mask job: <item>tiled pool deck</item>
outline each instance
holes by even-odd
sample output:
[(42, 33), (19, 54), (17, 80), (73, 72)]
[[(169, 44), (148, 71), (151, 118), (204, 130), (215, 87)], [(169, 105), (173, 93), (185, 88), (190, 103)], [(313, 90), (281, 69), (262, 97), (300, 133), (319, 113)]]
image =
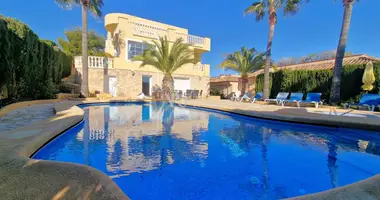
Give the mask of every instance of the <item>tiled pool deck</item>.
[[(29, 159), (33, 154), (46, 143), (67, 129), (80, 122), (83, 118), (83, 111), (74, 105), (81, 103), (110, 102), (95, 100), (93, 101), (73, 101), (49, 102), (37, 101), (13, 105), (0, 111), (0, 123), (9, 120), (18, 121), (18, 125), (7, 125), (5, 129), (1, 124), (0, 137), (0, 195), (2, 199), (105, 199), (128, 199), (125, 195), (111, 179), (100, 171), (84, 165)], [(216, 100), (192, 100), (186, 102), (182, 101), (177, 103), (232, 112), (251, 116), (278, 120), (355, 128), (362, 128), (376, 130), (380, 130), (380, 115), (363, 111), (343, 110), (331, 108), (304, 108), (284, 107), (273, 105), (265, 105)], [(369, 179), (343, 187), (294, 199), (380, 199), (380, 174)], [(38, 108), (38, 120), (32, 121), (36, 116), (34, 108)], [(57, 113), (50, 117), (52, 105)], [(42, 104), (38, 106), (27, 106), (34, 104)], [(1, 119), (5, 116), (14, 116), (9, 118)]]

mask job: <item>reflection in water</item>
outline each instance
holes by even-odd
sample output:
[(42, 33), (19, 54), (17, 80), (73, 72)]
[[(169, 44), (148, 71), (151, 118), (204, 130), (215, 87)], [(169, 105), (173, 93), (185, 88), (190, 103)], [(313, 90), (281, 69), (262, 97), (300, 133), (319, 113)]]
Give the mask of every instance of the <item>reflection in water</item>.
[(337, 159), (337, 147), (333, 142), (329, 142), (328, 145), (328, 155), (327, 164), (329, 171), (331, 182), (331, 184), (332, 188), (336, 188), (338, 184), (337, 183), (337, 169), (338, 167), (336, 163)]
[(34, 158), (74, 162), (90, 165), (106, 173), (118, 184), (127, 195), (133, 199), (278, 199), (316, 192), (337, 187), (367, 178), (380, 172), (380, 138), (376, 133), (353, 130), (301, 125), (261, 120), (235, 115), (178, 107), (163, 103), (133, 103), (129, 104), (115, 104), (84, 107), (85, 121), (49, 144), (36, 154)]

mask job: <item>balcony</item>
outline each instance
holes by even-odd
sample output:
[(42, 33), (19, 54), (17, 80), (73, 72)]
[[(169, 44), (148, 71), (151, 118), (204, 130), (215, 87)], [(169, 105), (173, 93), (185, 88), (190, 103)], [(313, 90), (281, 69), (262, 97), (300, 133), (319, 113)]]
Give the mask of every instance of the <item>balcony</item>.
[[(97, 68), (101, 69), (108, 68), (114, 68), (113, 65), (113, 59), (111, 58), (102, 57), (94, 56), (89, 56), (88, 59), (88, 67), (91, 68)], [(82, 56), (76, 56), (75, 59), (75, 68), (82, 68)]]
[(176, 41), (178, 38), (182, 38), (185, 43), (187, 43), (196, 48), (202, 49), (206, 51), (210, 51), (210, 39), (179, 32), (174, 31), (176, 30), (171, 30), (164, 28), (151, 25), (138, 22), (133, 22), (133, 34), (138, 36), (147, 37), (153, 39), (157, 39), (160, 37), (168, 37), (168, 39), (172, 42)]
[(203, 76), (210, 76), (210, 65), (206, 64), (196, 63), (198, 64), (188, 64), (178, 69), (175, 73), (178, 74), (192, 75)]

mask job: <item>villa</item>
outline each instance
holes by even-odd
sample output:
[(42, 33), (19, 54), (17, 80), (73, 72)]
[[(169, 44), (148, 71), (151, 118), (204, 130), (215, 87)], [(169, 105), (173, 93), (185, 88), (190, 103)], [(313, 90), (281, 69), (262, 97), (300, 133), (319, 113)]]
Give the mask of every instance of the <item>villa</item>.
[[(211, 77), (210, 82), (210, 88), (218, 91), (228, 97), (233, 93), (240, 90), (241, 86), (240, 79), (238, 75), (222, 75), (218, 77)], [(275, 70), (316, 70), (333, 69), (335, 64), (335, 59), (327, 59), (329, 60), (324, 60), (304, 63), (288, 65), (279, 67)], [(374, 62), (379, 62), (380, 58), (369, 56), (365, 54), (356, 54), (358, 55), (347, 56), (344, 58), (343, 65), (364, 65), (371, 61)], [(256, 84), (256, 80), (257, 76), (264, 73), (264, 68), (250, 74), (246, 88), (250, 91), (255, 92)]]
[[(353, 51), (372, 49), (380, 44), (376, 39), (377, 34), (357, 32), (354, 43), (346, 42), (354, 0), (343, 1), (344, 17), (338, 50), (343, 50), (341, 55), (334, 50), (305, 56), (284, 58), (271, 65), (264, 77), (263, 55), (254, 49), (263, 49), (263, 35), (259, 30), (268, 26), (253, 26), (247, 23), (238, 23), (238, 13), (243, 11), (241, 4), (225, 3), (223, 16), (208, 11), (212, 4), (200, 6), (196, 4), (149, 5), (158, 12), (150, 13), (146, 2), (134, 6), (102, 0), (57, 0), (49, 5), (45, 3), (28, 13), (18, 5), (1, 4), (5, 14), (15, 12), (21, 19), (0, 16), (0, 66), (0, 199), (86, 199), (103, 200), (158, 199), (162, 200), (177, 199), (222, 199), (229, 200), (252, 199), (329, 200), (342, 199), (347, 200), (380, 199), (380, 59), (364, 54), (351, 55), (348, 51), (344, 53), (347, 44)], [(332, 27), (338, 28), (340, 21), (330, 19), (342, 16), (336, 11), (322, 20), (318, 12), (307, 12), (316, 14), (313, 23), (318, 25), (294, 30), (280, 25), (282, 37), (272, 38), (278, 14), (297, 11), (302, 1), (277, 1), (263, 0), (254, 2), (244, 12), (255, 14), (257, 21), (268, 17), (270, 29), (266, 53), (269, 62), (273, 42), (287, 48), (272, 55), (283, 56), (284, 52), (294, 52), (302, 48), (311, 52), (336, 44), (320, 42), (337, 40), (326, 30), (319, 30), (324, 21), (331, 21)], [(187, 29), (122, 13), (112, 13), (104, 16), (105, 37), (93, 31), (86, 33), (87, 27), (95, 29), (93, 21), (87, 21), (87, 12), (97, 16), (115, 9), (148, 14), (158, 20), (164, 18), (173, 19), (180, 24), (185, 17), (194, 25), (202, 28), (197, 34), (213, 35), (216, 50), (232, 52), (227, 56), (203, 55), (211, 51), (211, 38), (191, 35)], [(67, 17), (79, 11), (82, 6), (82, 26), (65, 32), (66, 39), (58, 38), (59, 48), (53, 38), (63, 33), (54, 28), (76, 24), (80, 17)], [(218, 61), (220, 67), (238, 73), (210, 78), (210, 65), (202, 62), (210, 60), (211, 65)], [(54, 27), (49, 31), (47, 40), (39, 37), (30, 27), (46, 27), (54, 23)], [(321, 2), (305, 9), (324, 10), (327, 4)], [(358, 18), (352, 22), (366, 21), (368, 25), (377, 23), (363, 18)], [(296, 33), (304, 37), (296, 41), (288, 39)], [(65, 14), (55, 6), (74, 10)], [(231, 48), (250, 44), (237, 51)], [(24, 17), (31, 26), (21, 22)], [(86, 57), (86, 42), (90, 56)], [(368, 7), (379, 8), (379, 4)]]
[[(203, 53), (210, 51), (211, 42), (210, 38), (201, 37), (188, 34), (187, 29), (161, 23), (125, 14), (113, 13), (105, 16), (105, 28), (107, 32), (106, 46), (105, 51), (108, 58), (89, 56), (88, 60), (89, 72), (88, 74), (89, 88), (90, 93), (108, 93), (115, 97), (122, 97), (133, 98), (142, 93), (147, 96), (151, 96), (154, 90), (160, 88), (163, 77), (162, 73), (152, 66), (140, 67), (141, 62), (133, 61), (134, 56), (142, 54), (146, 46), (144, 42), (151, 42), (161, 37), (167, 37), (170, 42), (174, 42), (177, 38), (182, 38), (184, 42), (189, 44), (192, 51), (197, 62), (196, 64), (188, 64), (176, 71), (173, 76), (175, 89), (184, 91), (192, 89), (202, 91), (202, 96), (208, 95), (210, 76), (210, 65), (201, 63)], [(80, 84), (82, 69), (81, 56), (75, 58), (75, 70), (76, 82)]]

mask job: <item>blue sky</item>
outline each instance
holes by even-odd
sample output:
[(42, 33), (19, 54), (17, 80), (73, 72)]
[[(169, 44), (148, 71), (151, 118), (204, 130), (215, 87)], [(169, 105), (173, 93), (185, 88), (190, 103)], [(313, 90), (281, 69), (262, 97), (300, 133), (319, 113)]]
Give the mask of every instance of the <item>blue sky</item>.
[[(211, 76), (219, 75), (222, 71), (215, 67), (222, 61), (223, 55), (238, 50), (241, 46), (254, 47), (260, 51), (264, 51), (266, 47), (268, 30), (268, 23), (267, 19), (257, 23), (253, 15), (243, 16), (243, 10), (253, 2), (249, 0), (194, 0), (190, 1), (168, 0), (155, 1), (151, 0), (105, 0), (105, 5), (102, 10), (104, 14), (115, 12), (125, 13), (189, 29), (190, 34), (212, 38), (211, 51), (203, 56), (203, 63), (211, 64)], [(272, 55), (275, 60), (284, 57), (298, 57), (312, 53), (335, 49), (338, 43), (343, 13), (343, 7), (340, 0), (336, 3), (332, 0), (310, 0), (310, 2), (302, 5), (300, 10), (297, 14), (284, 17), (280, 12), (274, 38)], [(57, 41), (57, 37), (64, 37), (64, 30), (81, 25), (81, 12), (78, 6), (70, 11), (61, 9), (53, 0), (19, 0), (17, 1), (3, 1), (0, 6), (0, 14), (17, 18), (27, 24), (42, 38)], [(380, 57), (380, 14), (379, 10), (380, 0), (362, 0), (354, 6), (347, 50), (356, 53), (365, 53), (373, 56)], [(104, 35), (107, 33), (104, 28), (103, 20), (89, 17), (89, 27)]]

